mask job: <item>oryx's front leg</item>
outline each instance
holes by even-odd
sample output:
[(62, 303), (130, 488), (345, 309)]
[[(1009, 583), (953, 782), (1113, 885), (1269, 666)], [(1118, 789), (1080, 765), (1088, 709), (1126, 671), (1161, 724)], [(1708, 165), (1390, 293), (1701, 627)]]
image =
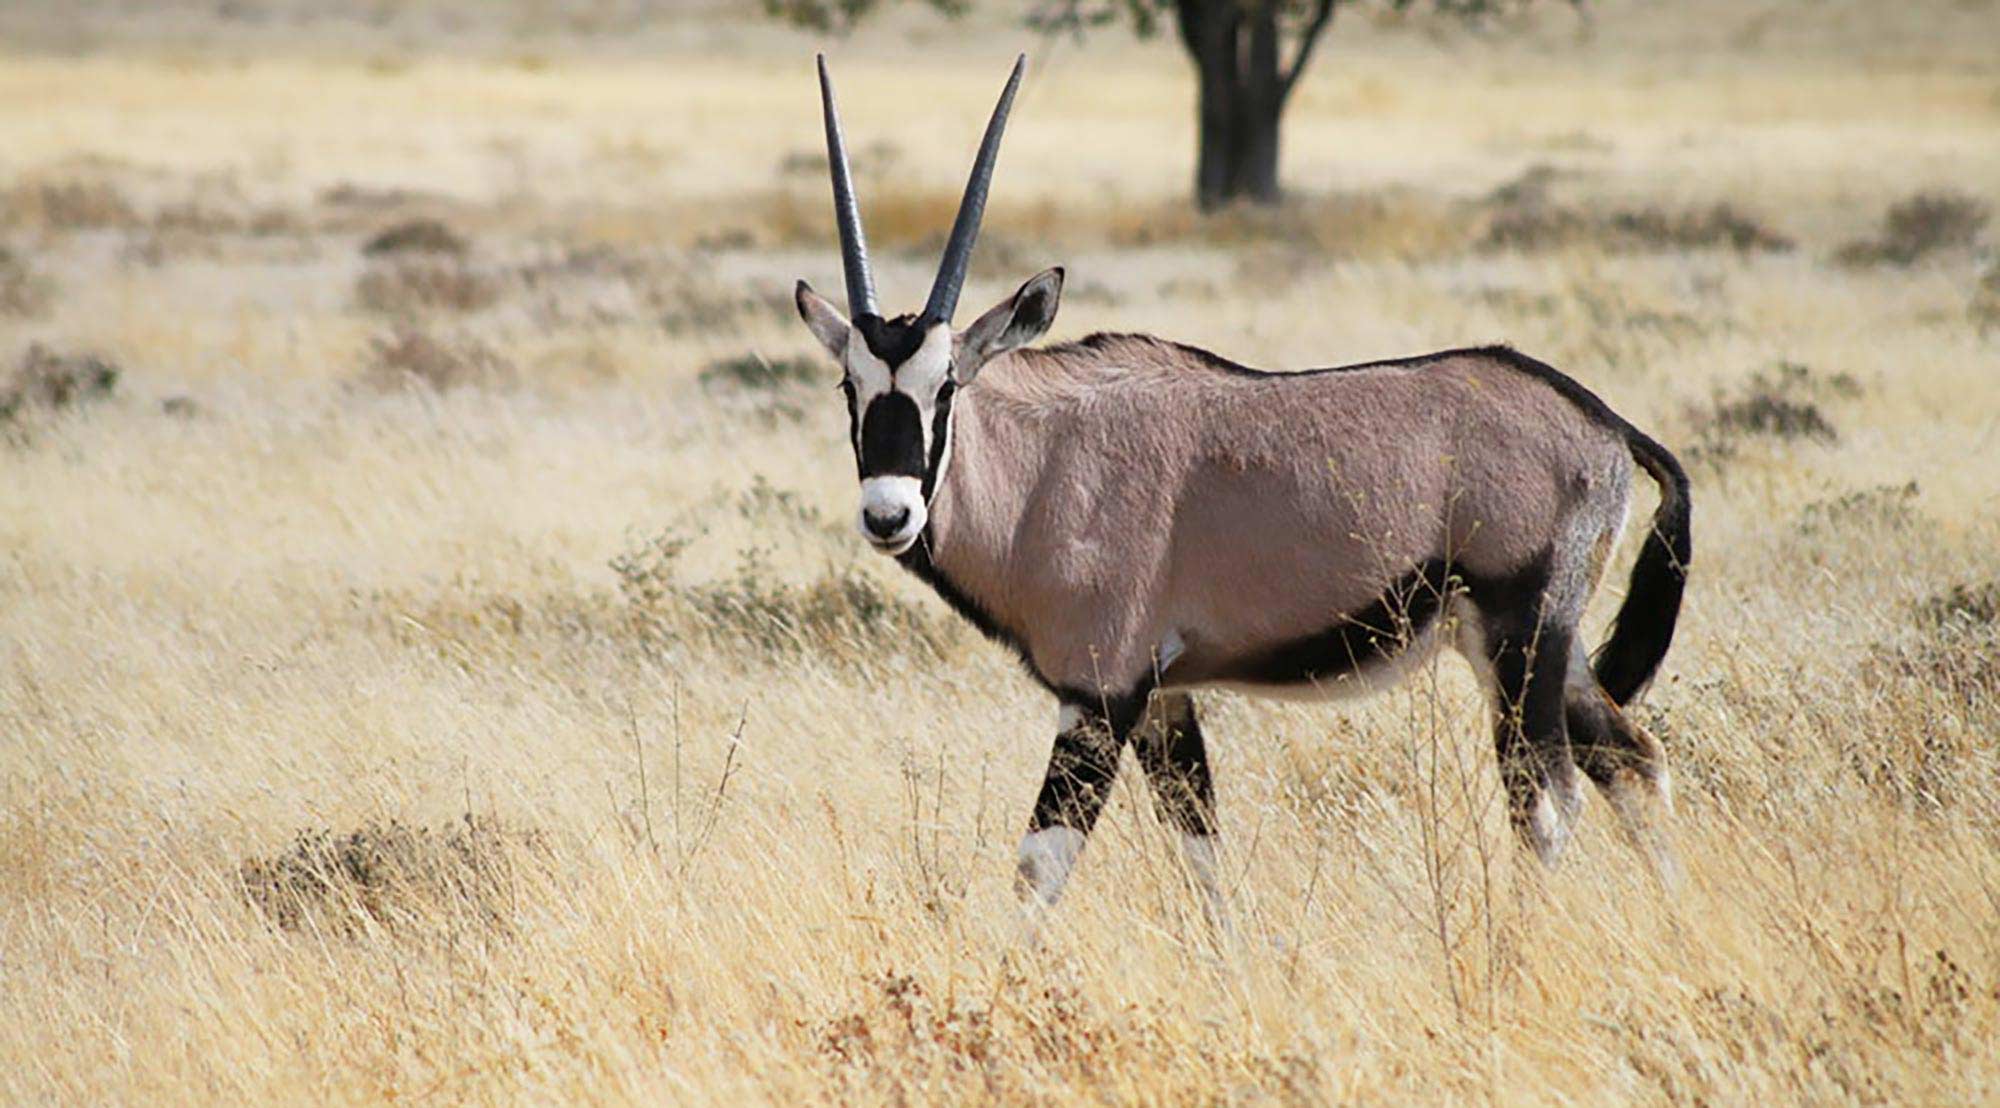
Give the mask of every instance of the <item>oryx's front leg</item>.
[(1228, 917), (1219, 875), (1220, 855), (1213, 779), (1192, 697), (1187, 692), (1155, 692), (1143, 719), (1133, 734), (1133, 746), (1147, 778), (1159, 817), (1178, 832), (1184, 859), (1202, 897), (1204, 912), (1210, 924), (1218, 930), (1228, 930)]
[(1121, 750), (1143, 707), (1143, 695), (1094, 704), (1066, 701), (1059, 710), (1059, 730), (1029, 827), (1018, 853), (1017, 890), (1032, 908), (1052, 906), (1059, 897), (1088, 836), (1103, 809), (1116, 776)]

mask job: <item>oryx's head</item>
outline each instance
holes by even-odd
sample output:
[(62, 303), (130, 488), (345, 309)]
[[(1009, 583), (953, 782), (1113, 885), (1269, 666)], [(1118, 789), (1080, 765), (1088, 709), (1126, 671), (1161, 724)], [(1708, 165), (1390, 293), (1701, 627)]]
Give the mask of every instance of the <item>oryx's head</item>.
[(797, 308), (810, 330), (840, 364), (861, 486), (860, 530), (875, 548), (900, 556), (918, 540), (927, 524), (929, 503), (942, 482), (951, 453), (953, 395), (988, 359), (1040, 337), (1053, 320), (1063, 280), (1060, 268), (1042, 272), (963, 331), (954, 333), (951, 323), (978, 230), (1005, 123), (1025, 65), (1025, 55), (1017, 63), (986, 130), (926, 306), (920, 313), (884, 318), (879, 311), (842, 133), (823, 56), (819, 67), (828, 154), (851, 320), (801, 280), (796, 291)]

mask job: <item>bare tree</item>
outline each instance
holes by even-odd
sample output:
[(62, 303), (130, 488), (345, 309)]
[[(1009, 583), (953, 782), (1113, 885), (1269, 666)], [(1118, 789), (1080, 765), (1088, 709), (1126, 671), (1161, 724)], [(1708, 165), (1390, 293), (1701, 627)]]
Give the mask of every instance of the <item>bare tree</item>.
[[(1043, 0), (1030, 7), (1027, 24), (1045, 32), (1082, 36), (1089, 31), (1122, 25), (1144, 39), (1171, 25), (1193, 65), (1198, 79), (1198, 148), (1194, 193), (1199, 208), (1212, 211), (1239, 199), (1265, 205), (1279, 200), (1280, 131), (1285, 107), (1337, 11), (1372, 3), (1395, 12), (1420, 8), (1463, 19), (1477, 19), (1530, 4), (1534, 0)], [(848, 29), (891, 0), (763, 0), (768, 13), (799, 26), (836, 32)], [(970, 0), (917, 0), (950, 18), (964, 14)]]

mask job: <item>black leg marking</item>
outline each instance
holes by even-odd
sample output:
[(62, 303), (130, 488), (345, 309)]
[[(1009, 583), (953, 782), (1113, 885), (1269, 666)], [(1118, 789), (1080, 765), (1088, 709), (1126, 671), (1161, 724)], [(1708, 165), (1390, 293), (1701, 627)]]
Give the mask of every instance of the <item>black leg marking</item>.
[(1665, 767), (1663, 752), (1655, 739), (1631, 722), (1610, 697), (1593, 679), (1586, 688), (1569, 689), (1564, 712), (1570, 744), (1577, 764), (1599, 789), (1609, 790), (1635, 777), (1654, 784), (1662, 777)]
[(1064, 728), (1056, 738), (1045, 777), (1017, 862), (1017, 887), (1025, 897), (1046, 908), (1057, 900), (1076, 860), (1107, 801), (1123, 747), (1138, 721), (1150, 690), (1141, 690), (1119, 698), (1093, 698), (1073, 692), (1062, 694)]
[(1160, 818), (1186, 835), (1211, 836), (1217, 833), (1214, 787), (1203, 736), (1192, 699), (1187, 693), (1156, 693), (1145, 721), (1132, 737), (1135, 750), (1148, 781)]
[(1537, 816), (1545, 796), (1554, 802), (1556, 820), (1566, 819), (1575, 803), (1574, 766), (1570, 756), (1565, 713), (1565, 688), (1572, 635), (1568, 629), (1539, 621), (1504, 621), (1490, 636), (1489, 648), (1499, 695), (1495, 739), (1501, 774), (1509, 799), (1509, 815), (1516, 829), (1549, 862), (1560, 848), (1561, 823), (1551, 826)]
[(1142, 693), (1087, 705), (1066, 697), (1063, 706), (1076, 714), (1076, 722), (1057, 736), (1030, 824), (1030, 833), (1058, 826), (1071, 828), (1088, 835), (1102, 811), (1117, 773), (1120, 754), (1144, 706), (1146, 694)]
[(1568, 690), (1565, 715), (1574, 758), (1613, 809), (1627, 838), (1648, 862), (1654, 875), (1669, 893), (1682, 887), (1682, 874), (1664, 819), (1672, 809), (1670, 778), (1663, 751), (1655, 739), (1632, 722), (1617, 705), (1613, 695), (1590, 676)]

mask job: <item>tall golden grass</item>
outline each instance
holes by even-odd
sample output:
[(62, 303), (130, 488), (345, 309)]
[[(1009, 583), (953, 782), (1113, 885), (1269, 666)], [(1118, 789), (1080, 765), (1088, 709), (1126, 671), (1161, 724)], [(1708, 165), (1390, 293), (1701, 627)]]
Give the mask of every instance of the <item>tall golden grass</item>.
[[(1691, 463), (1698, 556), (1682, 633), (1641, 715), (1672, 754), (1686, 889), (1663, 895), (1594, 801), (1570, 862), (1544, 874), (1505, 833), (1480, 704), (1458, 662), (1439, 659), (1396, 694), (1333, 709), (1207, 697), (1238, 929), (1216, 944), (1139, 787), (1126, 780), (1040, 946), (1017, 943), (1011, 859), (1053, 730), (1048, 698), (915, 584), (856, 548), (843, 413), (786, 302), (796, 276), (836, 286), (805, 40), (719, 15), (629, 42), (585, 32), (448, 52), (443, 38), (386, 32), (173, 22), (173, 45), (78, 14), (51, 21), (0, 65), (0, 244), (24, 294), (1, 303), (0, 531), (0, 1098), (13, 1103), (1059, 1101), (1976, 1103), (2000, 1097), (2000, 400), (1990, 208), (2000, 200), (2000, 62), (1975, 45), (1985, 4), (1600, 5), (1587, 35), (1566, 15), (1468, 37), (1393, 18), (1341, 24), (1287, 129), (1289, 207), (1198, 221), (1182, 205), (1189, 158), (1187, 77), (1165, 46), (1055, 46), (1022, 96), (968, 306), (1057, 261), (1072, 277), (1057, 334), (1152, 329), (1261, 364), (1306, 366), (1504, 339), (1570, 370)], [(888, 300), (914, 302), (1012, 37), (1002, 14), (980, 12), (960, 37), (913, 18), (838, 48), (849, 131), (877, 153), (862, 186)], [(363, 254), (378, 232), (422, 218), (445, 223), (463, 249)], [(60, 386), (88, 354), (121, 370), (109, 390)], [(1919, 193), (1959, 206), (1914, 231)]]

